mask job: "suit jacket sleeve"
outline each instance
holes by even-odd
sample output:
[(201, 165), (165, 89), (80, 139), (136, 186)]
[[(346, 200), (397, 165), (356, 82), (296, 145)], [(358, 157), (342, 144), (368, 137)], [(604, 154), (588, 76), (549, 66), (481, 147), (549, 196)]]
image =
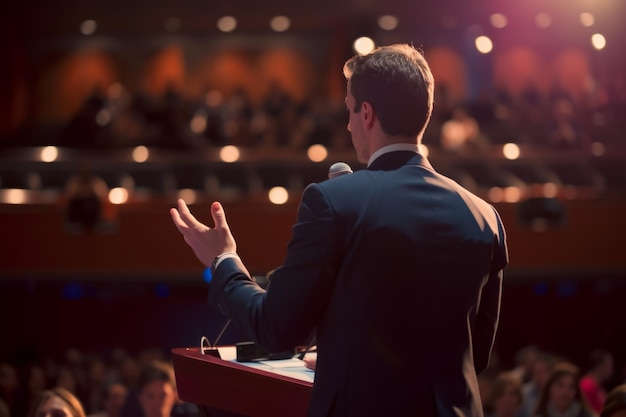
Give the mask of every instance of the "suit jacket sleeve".
[(271, 282), (266, 291), (257, 285), (241, 261), (235, 258), (225, 259), (214, 272), (209, 291), (209, 304), (217, 306), (234, 321), (245, 334), (266, 350), (273, 351), (288, 349), (304, 342), (323, 313), (331, 295), (339, 257), (334, 235), (336, 229), (331, 208), (321, 188), (313, 183), (305, 189), (285, 261), (272, 275)]
[(492, 258), (492, 264), (488, 279), (482, 289), (480, 301), (478, 308), (472, 341), (474, 358), (474, 365), (477, 373), (483, 372), (489, 366), (489, 360), (495, 339), (499, 318), (502, 288), (503, 270), (508, 263), (508, 254), (504, 229), (498, 214), (494, 208), (494, 212), (497, 218), (498, 231), (494, 238), (494, 246)]

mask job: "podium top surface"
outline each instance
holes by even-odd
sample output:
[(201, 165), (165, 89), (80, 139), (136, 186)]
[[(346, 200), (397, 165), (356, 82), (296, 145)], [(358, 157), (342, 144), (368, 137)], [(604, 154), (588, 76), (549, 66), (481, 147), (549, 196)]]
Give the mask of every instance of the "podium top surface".
[(308, 371), (310, 381), (305, 380), (307, 372), (303, 366), (296, 372), (276, 363), (276, 368), (264, 362), (260, 363), (241, 363), (235, 361), (234, 356), (228, 361), (231, 356), (228, 349), (219, 351), (224, 359), (200, 352), (200, 348), (172, 348), (173, 361), (179, 395), (182, 400), (204, 406), (233, 412), (252, 417), (305, 416), (310, 398), (313, 384), (313, 371)]

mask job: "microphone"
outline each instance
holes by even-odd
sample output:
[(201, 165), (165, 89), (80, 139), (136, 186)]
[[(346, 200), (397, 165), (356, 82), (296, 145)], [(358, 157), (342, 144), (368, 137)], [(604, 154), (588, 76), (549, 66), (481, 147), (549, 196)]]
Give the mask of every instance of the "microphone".
[(333, 164), (332, 164), (330, 168), (329, 169), (328, 178), (331, 179), (340, 176), (353, 173), (351, 167), (347, 164), (343, 162), (337, 162)]

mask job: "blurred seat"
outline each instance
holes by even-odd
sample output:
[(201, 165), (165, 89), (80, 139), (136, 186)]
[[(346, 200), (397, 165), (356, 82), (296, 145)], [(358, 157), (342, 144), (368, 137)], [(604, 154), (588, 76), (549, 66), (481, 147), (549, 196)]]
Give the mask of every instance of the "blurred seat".
[(545, 163), (545, 167), (554, 173), (559, 178), (561, 185), (568, 186), (594, 188), (602, 189), (603, 185), (603, 180), (586, 162), (580, 161), (568, 161), (560, 160), (558, 161), (549, 161)]
[(173, 176), (168, 167), (159, 165), (154, 165), (134, 164), (131, 166), (127, 166), (123, 171), (128, 180), (128, 187), (131, 193), (138, 197), (162, 196), (170, 192), (174, 189), (174, 181)]
[(591, 167), (602, 177), (604, 184), (603, 190), (607, 192), (617, 192), (622, 193), (626, 192), (626, 163), (623, 159), (606, 157), (604, 158), (596, 158), (591, 160), (590, 163)]
[(484, 160), (468, 160), (464, 161), (460, 161), (456, 166), (457, 170), (467, 173), (474, 181), (478, 188), (488, 189), (494, 187), (501, 187), (520, 186), (520, 180), (510, 173), (502, 169), (490, 161)]
[(38, 189), (41, 184), (41, 177), (35, 172), (30, 170), (14, 169), (0, 169), (0, 189)]
[(553, 183), (559, 183), (559, 177), (544, 166), (534, 161), (524, 160), (505, 160), (501, 166), (505, 170), (509, 172), (527, 185)]
[(249, 194), (260, 190), (260, 186), (258, 178), (250, 165), (242, 163), (231, 164), (229, 163), (215, 163), (207, 166), (208, 174), (216, 184), (220, 198), (228, 200), (243, 197)]
[(255, 171), (260, 181), (260, 184), (263, 190), (268, 190), (277, 186), (283, 187), (289, 190), (301, 190), (303, 186), (301, 181), (295, 168), (289, 164), (262, 163), (256, 167)]

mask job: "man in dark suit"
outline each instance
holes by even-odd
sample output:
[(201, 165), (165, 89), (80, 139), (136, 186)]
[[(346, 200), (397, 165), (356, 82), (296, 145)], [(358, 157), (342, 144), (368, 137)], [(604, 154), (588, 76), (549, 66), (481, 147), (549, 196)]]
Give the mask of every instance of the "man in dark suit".
[(174, 222), (199, 259), (214, 270), (209, 292), (209, 303), (220, 307), (246, 334), (268, 351), (280, 351), (303, 342), (314, 329), (319, 350), (309, 416), (483, 416), (476, 374), (487, 368), (499, 317), (502, 271), (508, 262), (504, 228), (494, 208), (449, 179), (437, 173), (424, 156), (418, 154), (418, 145), (432, 113), (434, 80), (422, 53), (407, 45), (392, 45), (349, 60), (343, 68), (348, 81), (346, 103), (350, 115), (348, 127), (359, 161), (368, 164), (368, 168), (306, 187), (283, 265), (275, 270), (267, 292), (256, 284), (236, 254), (236, 245), (219, 202), (211, 205), (214, 229), (198, 222), (181, 199), (171, 214)]

